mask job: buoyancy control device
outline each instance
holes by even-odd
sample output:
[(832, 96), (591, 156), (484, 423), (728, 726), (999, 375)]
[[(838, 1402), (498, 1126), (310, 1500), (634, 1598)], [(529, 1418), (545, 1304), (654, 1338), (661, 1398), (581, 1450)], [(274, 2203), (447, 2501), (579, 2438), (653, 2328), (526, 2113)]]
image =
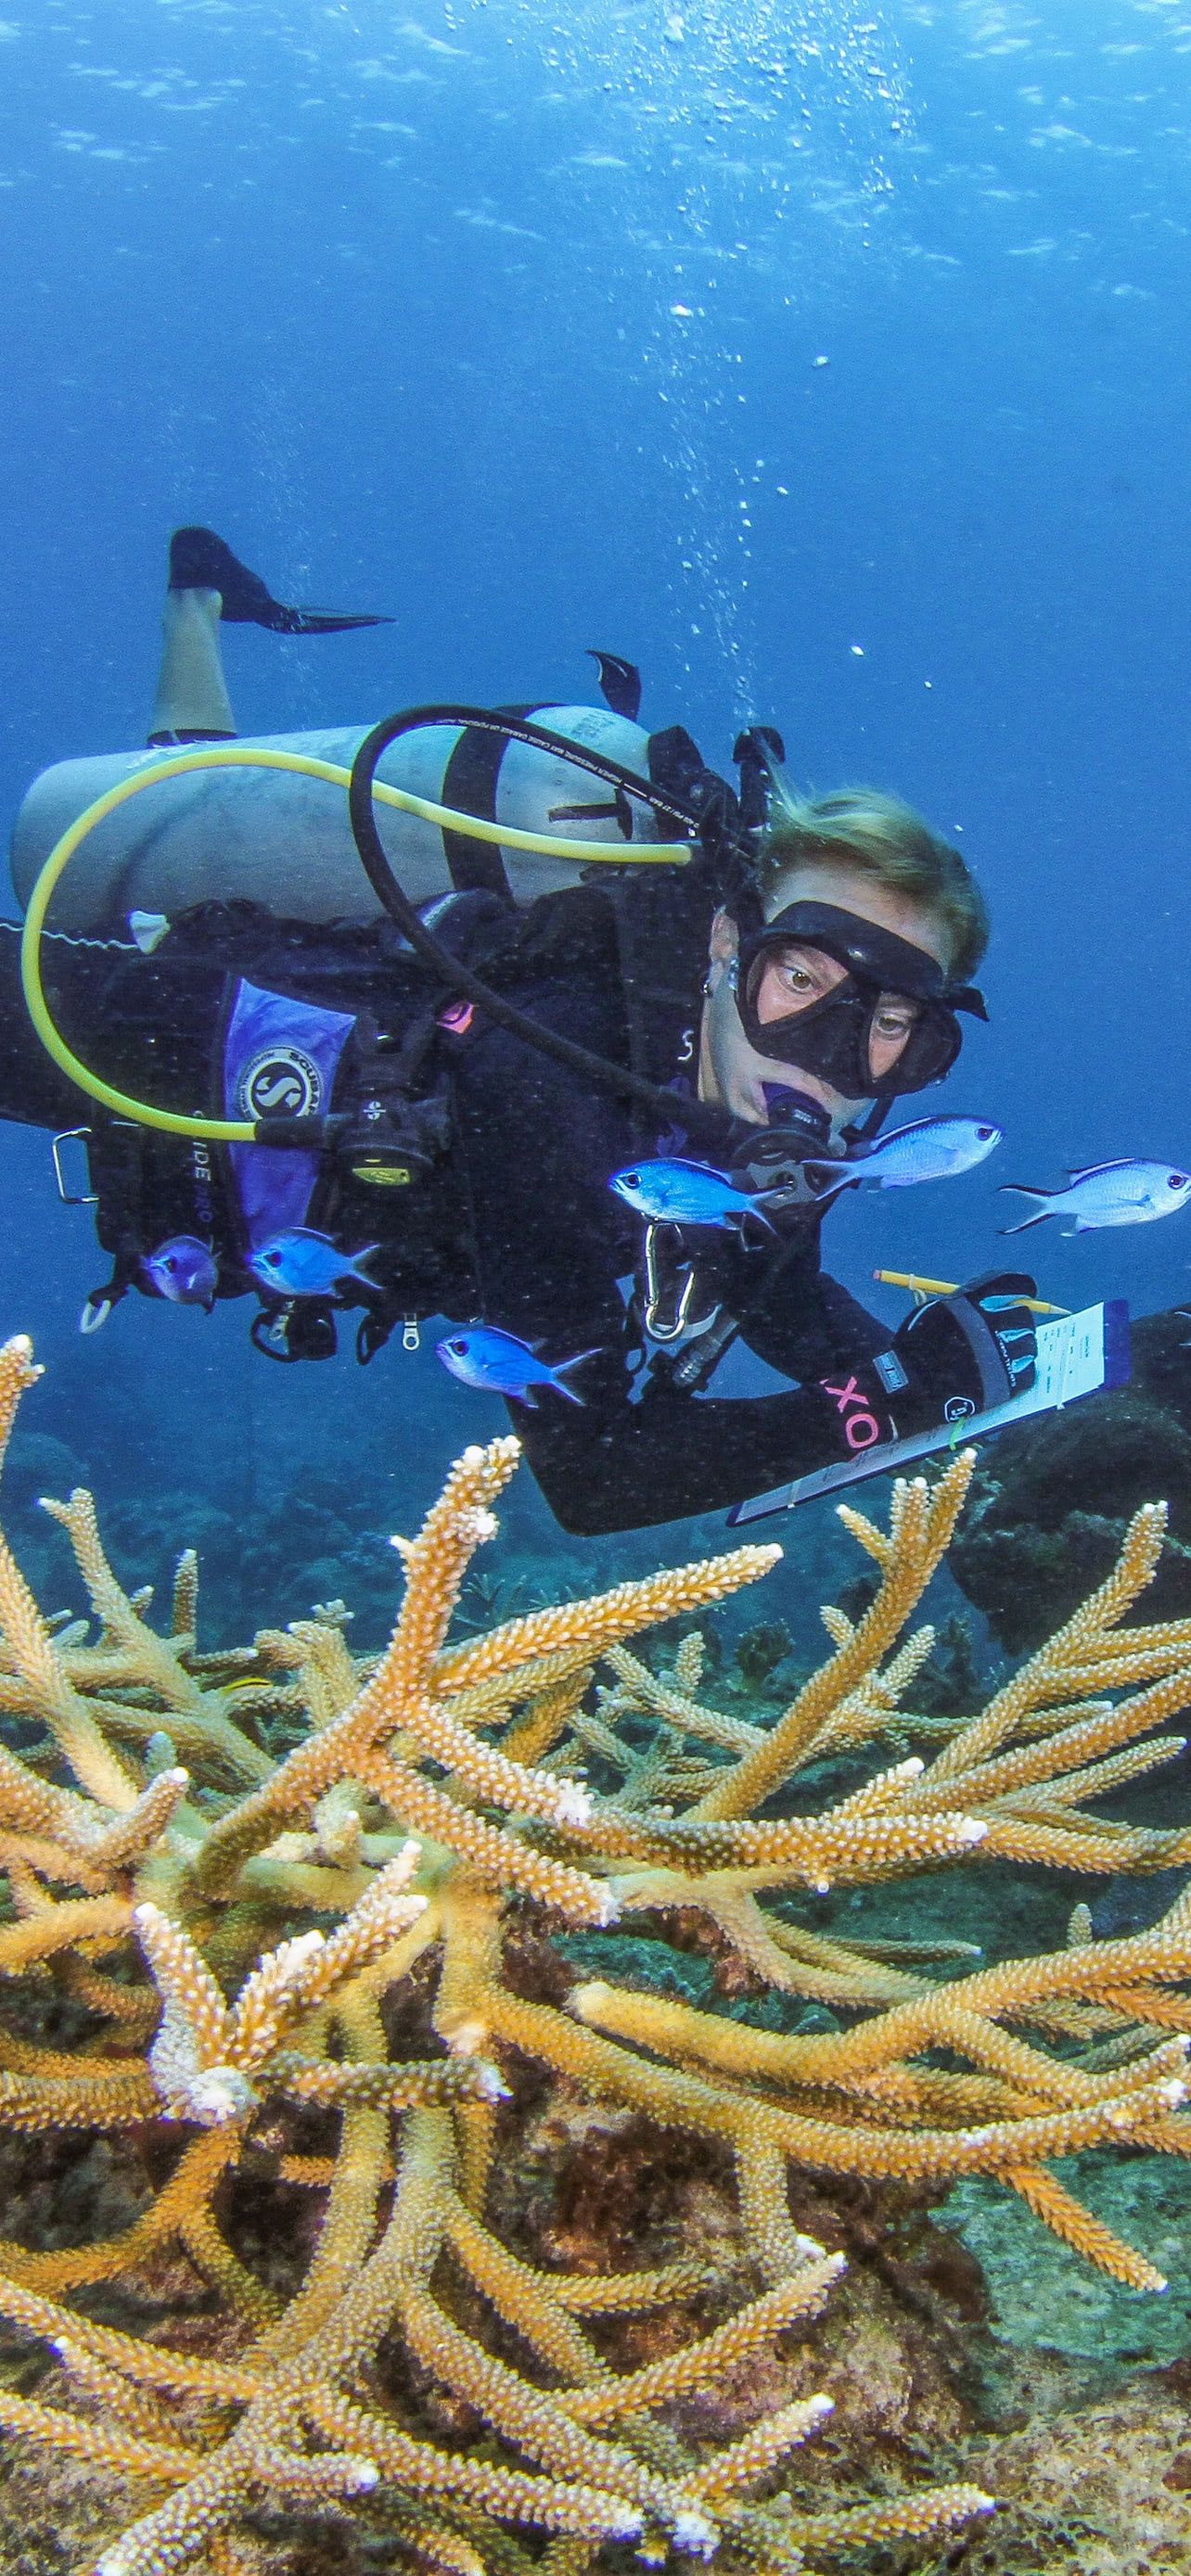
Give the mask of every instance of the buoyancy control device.
[[(403, 712), (370, 732), (220, 743), (59, 766), (37, 781), (22, 807), (13, 841), (13, 878), (29, 906), (21, 945), (25, 995), (38, 1034), (63, 1071), (107, 1112), (88, 1135), (101, 1237), (117, 1254), (116, 1273), (84, 1310), (88, 1330), (130, 1284), (151, 1292), (155, 1183), (132, 1188), (129, 1130), (141, 1130), (143, 1162), (174, 1154), (201, 1183), (221, 1172), (233, 1182), (232, 1258), (224, 1247), (219, 1294), (244, 1292), (244, 1265), (282, 1206), (290, 1222), (342, 1217), (346, 1198), (400, 1189), (441, 1161), (449, 1132), (441, 1086), (423, 1079), (448, 996), (655, 1114), (668, 1071), (640, 1042), (641, 1012), (630, 996), (628, 1063), (605, 1061), (535, 1022), (466, 963), (472, 937), (440, 939), (446, 915), (480, 904), (511, 915), (592, 875), (606, 884), (705, 871), (710, 849), (732, 850), (735, 803), (679, 727), (652, 737), (616, 708), (479, 709), (436, 706)], [(116, 1090), (71, 1051), (52, 1015), (41, 978), (41, 943), (50, 904), (66, 943), (122, 930), (147, 950), (187, 923), (249, 908), (280, 924), (381, 932), (429, 974), (432, 1008), (397, 1046), (362, 1012), (326, 1077), (297, 1104), (272, 1065), (249, 1081), (233, 1067), (233, 1039), (274, 997), (247, 977), (230, 989), (226, 1060), (209, 1102), (223, 1117), (147, 1102)], [(408, 1259), (382, 1295), (265, 1301), (263, 1346), (275, 1357), (316, 1356), (335, 1345), (330, 1306), (367, 1304), (359, 1356), (370, 1357), (414, 1297)], [(303, 1007), (294, 993), (294, 1032), (269, 1031), (273, 1051), (318, 1063), (296, 1027)], [(630, 987), (640, 983), (640, 961), (624, 953)], [(112, 1122), (125, 1131), (127, 1147), (113, 1158)], [(416, 1307), (442, 1311), (445, 1299), (431, 1290)], [(277, 1186), (255, 1186), (272, 1169)]]

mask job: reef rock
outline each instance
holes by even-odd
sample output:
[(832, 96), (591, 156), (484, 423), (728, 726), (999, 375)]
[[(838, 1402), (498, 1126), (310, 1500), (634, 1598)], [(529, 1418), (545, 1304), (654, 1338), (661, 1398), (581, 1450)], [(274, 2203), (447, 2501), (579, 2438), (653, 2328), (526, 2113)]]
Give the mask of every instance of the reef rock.
[(1177, 1309), (1143, 1319), (1133, 1327), (1131, 1382), (1119, 1391), (1086, 1399), (999, 1437), (982, 1452), (965, 1521), (950, 1554), (950, 1569), (967, 1597), (983, 1612), (1000, 1644), (1012, 1655), (1034, 1649), (1111, 1570), (1128, 1519), (1141, 1501), (1160, 1493), (1169, 1504), (1169, 1540), (1146, 1600), (1146, 1618), (1191, 1615), (1191, 1315)]

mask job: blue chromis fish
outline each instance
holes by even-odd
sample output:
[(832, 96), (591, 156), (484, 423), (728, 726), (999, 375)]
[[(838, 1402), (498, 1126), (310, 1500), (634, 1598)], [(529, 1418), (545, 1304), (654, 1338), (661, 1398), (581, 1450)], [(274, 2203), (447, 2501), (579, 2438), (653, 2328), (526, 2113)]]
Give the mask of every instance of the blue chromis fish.
[(814, 1166), (825, 1178), (845, 1186), (855, 1183), (884, 1188), (900, 1188), (955, 1175), (977, 1165), (1001, 1143), (1002, 1130), (990, 1121), (958, 1116), (930, 1118), (910, 1123), (876, 1142), (871, 1151), (859, 1154), (844, 1165), (828, 1160)]
[(583, 1400), (566, 1381), (567, 1375), (595, 1354), (595, 1347), (552, 1365), (539, 1358), (526, 1342), (494, 1326), (476, 1325), (448, 1335), (436, 1345), (438, 1357), (453, 1376), (467, 1386), (511, 1397), (536, 1409), (535, 1387), (550, 1387), (573, 1403), (582, 1404)]
[(209, 1247), (196, 1237), (183, 1234), (168, 1239), (142, 1258), (140, 1268), (159, 1295), (172, 1302), (201, 1305), (209, 1312), (214, 1302), (218, 1274), (215, 1260)]
[(1065, 1188), (1050, 1193), (1021, 1183), (1002, 1185), (1038, 1201), (1035, 1211), (1017, 1225), (1001, 1230), (1006, 1234), (1016, 1234), (1052, 1216), (1073, 1218), (1069, 1233), (1150, 1222), (1178, 1211), (1191, 1198), (1191, 1173), (1164, 1164), (1131, 1157), (1073, 1171)]
[(352, 1254), (344, 1251), (323, 1232), (298, 1226), (278, 1232), (261, 1243), (248, 1258), (247, 1265), (261, 1286), (285, 1297), (327, 1295), (343, 1279), (353, 1279), (372, 1289), (378, 1284), (358, 1265), (381, 1247), (373, 1243)]
[(735, 1188), (722, 1172), (690, 1161), (675, 1159), (643, 1161), (613, 1174), (607, 1186), (646, 1220), (725, 1228), (754, 1217), (772, 1230), (771, 1221), (755, 1196)]

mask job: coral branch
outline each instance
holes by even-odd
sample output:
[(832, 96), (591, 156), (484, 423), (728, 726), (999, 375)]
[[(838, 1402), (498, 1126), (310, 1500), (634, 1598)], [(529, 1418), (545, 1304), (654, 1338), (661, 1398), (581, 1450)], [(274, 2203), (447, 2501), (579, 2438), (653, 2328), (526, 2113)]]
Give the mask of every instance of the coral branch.
[[(881, 1580), (862, 1618), (825, 1608), (832, 1653), (773, 1724), (705, 1703), (699, 1630), (657, 1662), (627, 1640), (725, 1598), (772, 1567), (778, 1550), (752, 1547), (538, 1610), (457, 1644), (448, 1633), (462, 1582), (519, 1454), (511, 1439), (465, 1451), (403, 1557), (404, 1597), (385, 1652), (354, 1660), (339, 1605), (225, 1652), (196, 1653), (197, 1565), (182, 1558), (167, 1636), (111, 1573), (89, 1494), (51, 1508), (73, 1542), (101, 1632), (45, 1620), (0, 1540), (0, 1709), (45, 1723), (49, 1754), (0, 1747), (0, 1862), (12, 1908), (0, 1931), (0, 1984), (21, 2010), (0, 2036), (0, 2128), (151, 2133), (155, 2186), (123, 2234), (0, 2250), (0, 2315), (56, 2352), (66, 2375), (35, 2397), (0, 2393), (0, 2422), (22, 2439), (158, 2493), (99, 2553), (98, 2576), (168, 2576), (203, 2558), (216, 2576), (245, 2576), (244, 2518), (263, 2507), (348, 2512), (447, 2576), (581, 2576), (606, 2541), (712, 2555), (723, 2530), (742, 2561), (787, 2576), (816, 2554), (946, 2532), (989, 2507), (972, 2486), (829, 2492), (822, 2513), (748, 2500), (830, 2413), (825, 2395), (783, 2396), (719, 2437), (690, 2431), (693, 2403), (768, 2378), (787, 2336), (846, 2288), (843, 2263), (794, 2223), (790, 2171), (915, 2182), (992, 2175), (1083, 2256), (1135, 2290), (1158, 2290), (1162, 2276), (1054, 2180), (1047, 2161), (1093, 2143), (1190, 2154), (1191, 1894), (1145, 1933), (1101, 1941), (1080, 1907), (1059, 1950), (984, 1964), (964, 1940), (850, 1938), (802, 1920), (803, 1894), (1006, 1860), (1149, 1872), (1191, 1860), (1191, 1827), (1104, 1820), (1093, 1805), (1173, 1754), (1162, 1720), (1191, 1702), (1191, 1621), (1119, 1628), (1157, 1563), (1162, 1511), (1136, 1514), (1113, 1575), (980, 1712), (959, 1722), (901, 1715), (933, 1633), (903, 1631), (949, 1541), (973, 1459), (894, 1487), (888, 1527), (842, 1512)], [(638, 2122), (716, 2144), (700, 2181), (735, 2252), (721, 2264), (714, 2231), (669, 2262), (665, 2237), (630, 2271), (616, 2237), (566, 2268), (566, 2229), (541, 2225), (543, 2159), (590, 2130), (629, 2157)], [(94, 2321), (73, 2299), (184, 2253), (222, 2321), (209, 2354)], [(228, 2181), (237, 2171), (301, 2205), (307, 2231), (272, 2268)], [(717, 1977), (698, 2007), (638, 1964), (669, 1939), (713, 1954)], [(440, 2446), (405, 2429), (402, 2391), (431, 2384), (478, 2435)], [(22, 1341), (0, 1349), (0, 1450), (34, 1368)], [(79, 2047), (39, 2036), (54, 1988), (89, 2017)], [(723, 2003), (744, 1970), (766, 1989), (764, 2027)], [(797, 1776), (829, 1754), (833, 1797)], [(552, 2535), (536, 2563), (506, 2525)], [(648, 1948), (612, 1933), (618, 1913), (643, 1926)], [(710, 2292), (711, 2322), (683, 2309)]]

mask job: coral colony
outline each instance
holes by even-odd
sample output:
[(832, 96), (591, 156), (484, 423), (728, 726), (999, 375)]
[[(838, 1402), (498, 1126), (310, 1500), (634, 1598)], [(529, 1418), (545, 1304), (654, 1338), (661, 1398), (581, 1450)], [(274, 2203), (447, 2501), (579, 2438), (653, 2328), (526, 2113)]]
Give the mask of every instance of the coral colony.
[[(0, 2389), (0, 2426), (85, 2464), (128, 2508), (89, 2563), (105, 2576), (253, 2569), (262, 2516), (352, 2515), (392, 2553), (451, 2576), (578, 2576), (613, 2542), (655, 2567), (670, 2550), (791, 2576), (871, 2541), (944, 2533), (991, 2508), (977, 2487), (906, 2485), (818, 2513), (800, 2508), (792, 2456), (832, 2411), (818, 2393), (758, 2412), (728, 2441), (699, 2440), (681, 2403), (741, 2368), (762, 2387), (776, 2337), (817, 2314), (845, 2264), (793, 2224), (789, 2171), (917, 2181), (992, 2175), (1091, 2261), (1140, 2290), (1161, 2279), (1051, 2175), (1050, 2159), (1103, 2141), (1183, 2155), (1191, 1898), (1136, 1937), (1096, 1940), (1079, 1906), (1064, 1950), (971, 1971), (958, 1943), (854, 1943), (804, 1927), (798, 1894), (998, 1859), (1119, 1873), (1191, 1862), (1191, 1834), (1098, 1820), (1086, 1803), (1170, 1757), (1179, 1740), (1152, 1731), (1191, 1698), (1191, 1621), (1121, 1629), (1162, 1547), (1162, 1508), (1138, 1512), (1111, 1577), (971, 1720), (918, 1720), (904, 1710), (932, 1632), (898, 1641), (953, 1532), (974, 1460), (895, 1488), (888, 1532), (848, 1508), (841, 1517), (880, 1570), (877, 1597), (859, 1622), (825, 1609), (832, 1657), (766, 1729), (704, 1702), (697, 1630), (659, 1677), (626, 1643), (652, 1625), (695, 1613), (765, 1573), (780, 1551), (757, 1545), (444, 1643), (459, 1587), (519, 1454), (509, 1438), (465, 1451), (404, 1557), (404, 1603), (388, 1650), (356, 1664), (333, 1609), (223, 1654), (196, 1651), (194, 1559), (180, 1564), (170, 1636), (157, 1635), (106, 1564), (88, 1494), (48, 1506), (69, 1531), (99, 1628), (46, 1621), (0, 1542), (0, 1708), (41, 1740), (0, 1753), (0, 1858), (11, 1902), (0, 1933), (0, 2122), (15, 2131), (150, 2132), (159, 2189), (121, 2234), (63, 2249), (0, 2244), (0, 2315), (57, 2358), (48, 2401)], [(547, 2269), (510, 2251), (492, 2193), (512, 2168), (524, 2072), (591, 2119), (648, 2120), (731, 2165), (752, 2278), (720, 2277), (702, 2251), (654, 2268)], [(634, 1919), (732, 1954), (779, 1996), (835, 2007), (847, 2027), (785, 2033), (618, 1981)], [(287, 2302), (246, 2259), (219, 2186), (267, 2163), (318, 2222)], [(97, 2322), (77, 2295), (183, 2257), (207, 2285), (208, 2341)], [(927, 1744), (816, 1814), (762, 1813), (810, 1765), (903, 1734)], [(0, 1352), (0, 1432), (37, 1373), (20, 1338)], [(665, 2319), (652, 2359), (623, 2366), (625, 2320)], [(47, 1991), (83, 2035), (64, 2053), (38, 2036)], [(606, 1973), (569, 1984), (566, 1941), (606, 1959)], [(554, 1959), (554, 1989), (524, 1973), (533, 1945)]]

